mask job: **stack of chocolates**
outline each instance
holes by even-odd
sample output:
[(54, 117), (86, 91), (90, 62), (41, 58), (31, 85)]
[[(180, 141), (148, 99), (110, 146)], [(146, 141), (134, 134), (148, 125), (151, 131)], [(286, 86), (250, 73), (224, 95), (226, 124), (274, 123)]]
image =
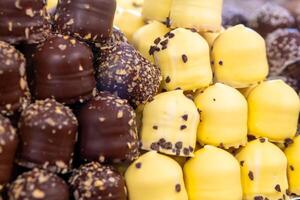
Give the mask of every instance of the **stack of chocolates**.
[(0, 199), (17, 200), (95, 200), (282, 200), (289, 199), (291, 195), (300, 195), (300, 137), (297, 132), (300, 109), (299, 91), (300, 87), (300, 33), (297, 27), (300, 15), (274, 3), (269, 3), (259, 7), (251, 19), (240, 7), (224, 4), (222, 0), (160, 0), (49, 0), (47, 5), (44, 0), (0, 0)]

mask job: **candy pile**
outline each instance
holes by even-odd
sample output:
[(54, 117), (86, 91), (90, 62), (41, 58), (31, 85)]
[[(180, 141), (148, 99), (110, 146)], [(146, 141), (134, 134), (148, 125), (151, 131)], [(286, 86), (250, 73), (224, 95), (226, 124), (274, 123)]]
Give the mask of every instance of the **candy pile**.
[(292, 195), (300, 195), (300, 138), (297, 134), (298, 119), (300, 110), (299, 92), (300, 54), (300, 31), (296, 29), (297, 19), (288, 10), (272, 2), (260, 7), (251, 19), (236, 7), (225, 7), (222, 16), (223, 0), (60, 0), (57, 5), (55, 0), (50, 0), (47, 5), (44, 0), (0, 0), (0, 199), (17, 200), (128, 200), (287, 200)]

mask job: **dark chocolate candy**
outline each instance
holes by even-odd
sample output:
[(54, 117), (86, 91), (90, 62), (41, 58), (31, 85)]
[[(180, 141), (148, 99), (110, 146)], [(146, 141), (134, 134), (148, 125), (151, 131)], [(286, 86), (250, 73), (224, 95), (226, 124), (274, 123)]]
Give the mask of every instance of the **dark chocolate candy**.
[(123, 178), (115, 169), (110, 166), (105, 166), (100, 164), (96, 162), (93, 162), (82, 166), (77, 170), (74, 171), (72, 176), (69, 181), (75, 200), (125, 200), (127, 199), (126, 194), (127, 192)]
[(101, 55), (97, 60), (96, 73), (97, 85), (98, 89), (105, 91), (109, 91), (116, 94), (120, 97), (127, 100), (134, 106), (145, 103), (153, 98), (156, 94), (158, 90), (160, 84), (161, 78), (161, 74), (159, 69), (157, 66), (153, 65), (147, 60), (129, 44), (123, 42), (119, 42), (108, 48), (102, 49)]
[(138, 148), (139, 148), (138, 136), (137, 135), (136, 116), (132, 107), (128, 104), (126, 100), (121, 99), (107, 92), (100, 92), (99, 95), (94, 98), (81, 108), (79, 116), (79, 125), (80, 129), (79, 136), (81, 157), (85, 160), (90, 161), (109, 162), (118, 163), (122, 161), (131, 161), (137, 158), (139, 154)]
[(275, 30), (282, 28), (290, 28), (295, 27), (295, 19), (291, 13), (286, 9), (275, 3), (269, 3), (265, 4), (256, 11), (253, 18), (251, 19), (249, 24), (251, 28), (255, 30), (264, 37), (268, 36), (267, 35)]
[(49, 200), (69, 200), (69, 190), (68, 186), (63, 179), (52, 173), (47, 171), (35, 168), (31, 171), (26, 172), (18, 176), (16, 180), (11, 184), (9, 191), (9, 200), (42, 200), (40, 199)]
[(123, 42), (128, 43), (128, 40), (124, 34), (119, 28), (115, 27), (113, 27), (111, 36), (108, 38), (102, 41), (100, 42), (102, 43), (96, 43), (95, 46), (101, 49), (104, 49), (112, 46), (116, 43), (118, 43)]
[(17, 149), (18, 142), (18, 138), (15, 130), (8, 119), (0, 115), (0, 191), (2, 190), (5, 185), (9, 182), (12, 174), (13, 164), (15, 158), (15, 154)]
[(20, 111), (29, 104), (30, 100), (30, 95), (27, 83), (26, 72), (26, 67), (25, 69), (26, 64), (24, 56), (12, 46), (4, 42), (0, 41), (0, 113), (7, 116), (10, 116)]
[(222, 25), (225, 27), (236, 26), (234, 25), (242, 24), (246, 26), (248, 25), (248, 19), (243, 11), (236, 6), (232, 6), (234, 5), (230, 6), (224, 6), (223, 10), (222, 19)]
[(34, 43), (38, 43), (42, 41), (47, 37), (50, 32), (50, 28), (49, 17), (46, 10), (46, 0), (0, 0), (0, 40), (8, 42), (12, 44), (17, 44), (23, 42), (31, 44)]
[(27, 109), (22, 113), (19, 125), (20, 138), (19, 153), (17, 163), (21, 166), (29, 168), (40, 167), (58, 173), (66, 173), (71, 169), (73, 153), (77, 135), (77, 121), (74, 115), (70, 109), (51, 99), (47, 99), (43, 101), (37, 101), (33, 104), (29, 105)]
[(67, 104), (71, 104), (84, 101), (90, 99), (95, 91), (96, 84), (94, 76), (93, 63), (93, 54), (90, 48), (83, 43), (69, 36), (55, 35), (51, 37), (38, 48), (34, 56), (34, 68), (35, 90), (34, 95), (36, 99), (43, 99), (53, 97), (58, 101)]
[(55, 24), (55, 28), (62, 33), (71, 35), (76, 36), (86, 41), (96, 42), (100, 42), (104, 39), (108, 38), (111, 34), (116, 6), (116, 0), (61, 0), (58, 4), (54, 18)]

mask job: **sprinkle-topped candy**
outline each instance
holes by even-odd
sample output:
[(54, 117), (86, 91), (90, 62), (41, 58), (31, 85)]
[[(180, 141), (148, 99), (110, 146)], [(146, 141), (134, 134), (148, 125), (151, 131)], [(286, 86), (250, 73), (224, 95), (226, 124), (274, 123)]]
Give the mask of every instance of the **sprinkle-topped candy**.
[(97, 72), (96, 75), (98, 87), (100, 90), (109, 91), (116, 94), (120, 97), (126, 99), (134, 106), (144, 103), (151, 100), (157, 92), (158, 90), (161, 78), (159, 69), (157, 66), (153, 65), (139, 54), (132, 46), (127, 43), (117, 43), (112, 46), (101, 51), (101, 56), (97, 59), (98, 63), (96, 68)]
[(79, 116), (80, 134), (79, 141), (80, 139), (80, 150), (82, 158), (89, 161), (110, 162), (115, 162), (131, 161), (137, 158), (139, 153), (138, 149), (139, 145), (138, 139), (135, 113), (132, 107), (128, 104), (126, 100), (121, 99), (107, 92), (100, 92), (98, 95), (81, 108)]
[(82, 166), (78, 169), (73, 172), (73, 174), (69, 180), (71, 187), (75, 200), (94, 200), (98, 199), (105, 200), (126, 200), (127, 198), (125, 183), (122, 176), (113, 168), (109, 166), (100, 165), (100, 164), (96, 162), (92, 162)]
[(52, 200), (69, 200), (69, 189), (67, 185), (63, 179), (52, 173), (36, 168), (31, 171), (26, 172), (17, 177), (10, 187), (9, 192), (9, 200), (39, 200), (43, 199)]
[(28, 43), (30, 44), (34, 43), (38, 43), (44, 40), (48, 36), (50, 32), (50, 28), (49, 17), (46, 11), (46, 2), (43, 0), (0, 0), (0, 40), (5, 41), (12, 44), (18, 44), (22, 42)]
[(9, 116), (21, 111), (29, 104), (30, 100), (30, 95), (27, 83), (26, 72), (26, 62), (24, 56), (12, 46), (4, 42), (0, 41), (0, 113), (4, 115)]
[(54, 100), (47, 99), (43, 101), (37, 101), (26, 108), (22, 114), (19, 127), (20, 131), (20, 140), (21, 138), (19, 155), (17, 161), (18, 164), (27, 168), (40, 167), (58, 173), (65, 173), (69, 171), (71, 167), (74, 147), (77, 135), (77, 121), (74, 115), (70, 109), (57, 102)]
[(54, 97), (58, 101), (63, 103), (72, 104), (78, 102), (83, 102), (89, 99), (94, 95), (94, 91), (96, 87), (96, 82), (94, 77), (93, 62), (93, 56), (92, 52), (87, 45), (69, 36), (56, 35), (47, 39), (37, 50), (34, 57), (35, 83), (36, 81), (35, 90), (35, 97), (38, 99), (42, 99)]
[(167, 22), (169, 17), (172, 1), (173, 0), (162, 0), (158, 1), (148, 0), (144, 0), (142, 15), (145, 20), (150, 20), (148, 21), (154, 20), (162, 22)]

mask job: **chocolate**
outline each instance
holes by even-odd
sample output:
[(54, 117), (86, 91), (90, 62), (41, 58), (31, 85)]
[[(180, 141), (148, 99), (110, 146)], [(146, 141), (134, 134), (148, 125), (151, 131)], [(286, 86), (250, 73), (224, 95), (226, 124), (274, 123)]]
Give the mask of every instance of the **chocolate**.
[(9, 191), (9, 200), (37, 200), (41, 199), (50, 200), (69, 200), (69, 193), (68, 186), (63, 179), (52, 173), (36, 168), (31, 171), (26, 172), (18, 176), (16, 180), (11, 184)]
[(12, 46), (4, 42), (0, 41), (0, 113), (7, 116), (10, 116), (20, 111), (29, 104), (30, 99), (30, 95), (27, 83), (26, 72), (25, 65), (26, 67), (26, 62), (24, 56)]
[(117, 163), (125, 161), (132, 161), (138, 157), (139, 153), (138, 149), (139, 145), (137, 132), (136, 117), (134, 110), (127, 102), (127, 100), (120, 99), (120, 98), (107, 92), (100, 92), (99, 95), (94, 98), (81, 108), (79, 116), (79, 121), (80, 133), (79, 137), (80, 145), (80, 154), (83, 159), (89, 161), (110, 162)]
[(53, 172), (62, 173), (67, 173), (71, 167), (74, 147), (77, 135), (77, 121), (74, 115), (70, 109), (51, 99), (47, 99), (43, 101), (37, 101), (29, 106), (22, 114), (19, 124), (20, 139), (19, 152), (17, 163), (21, 166), (29, 168), (37, 167), (46, 169)]
[(112, 46), (116, 43), (125, 42), (123, 43), (128, 43), (128, 39), (126, 38), (124, 34), (119, 28), (115, 27), (113, 27), (111, 36), (105, 40), (101, 41), (101, 43), (96, 43), (96, 47), (101, 48), (99, 49), (104, 49)]
[(277, 29), (284, 28), (290, 28), (295, 27), (295, 19), (289, 11), (283, 7), (280, 6), (274, 3), (266, 3), (256, 11), (253, 18), (251, 19), (249, 24), (251, 28), (255, 30), (264, 37), (265, 37), (270, 33)]
[(42, 0), (0, 0), (0, 40), (5, 41), (12, 44), (18, 44), (22, 42), (28, 43), (30, 44), (34, 43), (38, 43), (44, 40), (50, 32), (50, 28), (49, 17), (46, 10), (46, 1)]
[(93, 68), (93, 56), (92, 52), (87, 45), (69, 36), (56, 35), (48, 39), (38, 48), (34, 56), (35, 91), (34, 94), (37, 99), (43, 99), (53, 97), (58, 101), (63, 103), (70, 104), (78, 102), (84, 102), (92, 97), (96, 85)]
[(54, 18), (55, 26), (57, 30), (65, 34), (70, 34), (75, 36), (83, 40), (93, 42), (100, 42), (104, 39), (108, 38), (111, 34), (116, 6), (116, 0), (61, 0), (58, 4)]
[(15, 128), (14, 129), (9, 120), (1, 115), (0, 116), (0, 170), (0, 192), (4, 187), (10, 180), (12, 174), (13, 164), (15, 156), (16, 151), (17, 149), (18, 139)]
[(222, 19), (222, 25), (225, 27), (236, 26), (234, 25), (242, 24), (246, 26), (248, 25), (248, 18), (246, 17), (244, 12), (236, 6), (224, 6), (223, 10)]
[(124, 181), (122, 176), (113, 168), (109, 166), (103, 166), (96, 162), (93, 162), (82, 166), (78, 169), (74, 171), (69, 181), (75, 200), (95, 200), (99, 199), (104, 200), (127, 200), (126, 193), (126, 189)]
[(134, 106), (145, 103), (148, 101), (150, 101), (157, 92), (160, 84), (161, 78), (161, 74), (159, 69), (157, 66), (153, 65), (147, 60), (129, 44), (123, 42), (119, 42), (110, 47), (111, 48), (102, 49), (101, 55), (97, 60), (96, 73), (97, 85), (98, 89), (115, 93), (120, 97), (127, 100)]

